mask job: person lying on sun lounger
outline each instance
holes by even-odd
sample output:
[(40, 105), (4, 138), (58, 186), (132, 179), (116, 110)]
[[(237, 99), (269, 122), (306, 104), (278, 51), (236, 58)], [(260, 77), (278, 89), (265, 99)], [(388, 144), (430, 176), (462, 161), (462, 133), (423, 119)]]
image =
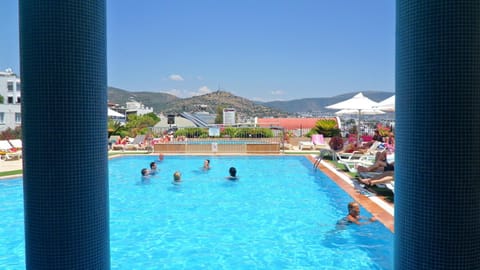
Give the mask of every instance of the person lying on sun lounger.
[(373, 165), (367, 167), (363, 166), (358, 166), (357, 169), (358, 172), (365, 172), (386, 171), (393, 171), (394, 169), (394, 162), (390, 162), (390, 164), (387, 160), (387, 151), (383, 151), (381, 152), (377, 152), (375, 157), (375, 161)]
[(364, 153), (365, 149), (359, 146), (357, 142), (350, 142), (352, 143), (348, 143), (341, 152), (347, 153), (351, 153), (356, 152)]
[(359, 181), (366, 185), (373, 186), (379, 184), (385, 184), (394, 181), (394, 172), (392, 171), (386, 171), (382, 173), (370, 178), (364, 178), (359, 179)]

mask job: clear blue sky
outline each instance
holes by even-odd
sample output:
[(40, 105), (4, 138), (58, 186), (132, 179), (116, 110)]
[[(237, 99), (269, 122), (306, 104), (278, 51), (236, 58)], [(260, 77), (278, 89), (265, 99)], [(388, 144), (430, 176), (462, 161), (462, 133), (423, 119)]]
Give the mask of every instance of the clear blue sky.
[[(394, 92), (395, 30), (395, 1), (385, 0), (362, 1), (354, 0), (144, 0), (107, 0), (108, 85), (132, 91), (168, 92), (180, 97), (187, 97), (221, 89), (249, 99), (266, 101), (318, 97), (328, 97), (343, 93), (373, 90)], [(0, 31), (0, 71), (10, 67), (19, 74), (18, 0), (2, 0), (0, 11), (1, 24)]]

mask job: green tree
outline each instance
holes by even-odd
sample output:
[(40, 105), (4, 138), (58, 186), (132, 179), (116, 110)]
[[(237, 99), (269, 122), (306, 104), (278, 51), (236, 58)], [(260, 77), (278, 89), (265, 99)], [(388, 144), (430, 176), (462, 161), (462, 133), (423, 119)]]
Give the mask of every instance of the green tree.
[(124, 125), (120, 122), (116, 121), (112, 119), (109, 119), (108, 122), (108, 134), (109, 136), (114, 135), (122, 135), (122, 132), (126, 134)]
[(160, 120), (160, 118), (154, 113), (153, 112), (143, 115), (144, 117), (151, 118), (155, 123), (155, 124), (159, 122)]
[(218, 106), (216, 110), (216, 113), (215, 124), (223, 124), (223, 111), (224, 107), (222, 106)]
[(132, 114), (128, 115), (128, 117), (126, 125), (126, 130), (128, 130), (130, 136), (135, 137), (136, 135), (143, 134), (147, 134), (149, 131), (149, 127), (153, 127), (154, 125), (160, 121), (160, 119), (153, 113), (143, 115), (139, 116), (140, 115)]

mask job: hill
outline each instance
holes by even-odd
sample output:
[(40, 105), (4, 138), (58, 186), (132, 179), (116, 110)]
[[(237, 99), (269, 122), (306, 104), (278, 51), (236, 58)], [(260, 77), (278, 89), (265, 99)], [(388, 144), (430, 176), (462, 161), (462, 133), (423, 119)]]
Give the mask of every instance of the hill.
[[(331, 97), (317, 98), (311, 98), (301, 99), (286, 101), (279, 101), (265, 102), (261, 104), (266, 106), (291, 113), (304, 112), (319, 112), (332, 111), (325, 109), (326, 106), (334, 104), (343, 101), (352, 97), (359, 92), (355, 92), (353, 93), (343, 94)], [(372, 91), (363, 91), (362, 93), (367, 97), (374, 101), (378, 102), (383, 100), (395, 94), (390, 92)]]
[(163, 111), (168, 108), (170, 102), (174, 102), (181, 99), (173, 95), (165, 93), (151, 92), (132, 92), (125, 90), (117, 88), (112, 87), (108, 87), (108, 98), (109, 102), (119, 104), (125, 107), (125, 102), (133, 100), (140, 102), (148, 107), (152, 107), (155, 112), (159, 112)]
[(207, 105), (211, 113), (216, 113), (217, 108), (234, 108), (239, 115), (264, 117), (268, 116), (281, 117), (286, 117), (288, 114), (284, 111), (267, 106), (262, 105), (241, 97), (236, 96), (228, 92), (222, 91), (218, 91), (198, 96), (177, 100), (171, 103), (168, 109), (171, 112), (194, 111), (198, 111), (198, 105)]
[(234, 108), (239, 115), (265, 117), (265, 116), (284, 117), (288, 115), (285, 111), (280, 110), (259, 104), (244, 98), (236, 96), (224, 91), (218, 91), (202, 95), (184, 99), (165, 93), (143, 92), (131, 92), (118, 88), (108, 87), (108, 96), (109, 102), (124, 105), (127, 101), (132, 100), (139, 101), (148, 107), (152, 107), (156, 113), (161, 112), (165, 114), (174, 114), (187, 111), (188, 112), (200, 111), (200, 105), (205, 105), (209, 112), (216, 113), (217, 107), (228, 108)]
[[(325, 109), (325, 107), (353, 97), (357, 92), (338, 95), (331, 97), (298, 99), (286, 101), (256, 102), (240, 97), (224, 91), (218, 91), (198, 96), (187, 98), (179, 98), (170, 94), (155, 92), (134, 92), (112, 87), (108, 87), (108, 96), (109, 102), (116, 103), (123, 105), (128, 101), (133, 99), (142, 103), (148, 107), (152, 107), (156, 113), (163, 112), (164, 114), (200, 111), (200, 105), (206, 105), (207, 110), (212, 113), (216, 113), (217, 107), (230, 108), (234, 108), (240, 115), (249, 116), (265, 117), (269, 116), (274, 117), (284, 117), (301, 112), (333, 112), (330, 110)], [(363, 94), (369, 98), (378, 102), (391, 96), (395, 93), (390, 92), (372, 91), (364, 91)]]

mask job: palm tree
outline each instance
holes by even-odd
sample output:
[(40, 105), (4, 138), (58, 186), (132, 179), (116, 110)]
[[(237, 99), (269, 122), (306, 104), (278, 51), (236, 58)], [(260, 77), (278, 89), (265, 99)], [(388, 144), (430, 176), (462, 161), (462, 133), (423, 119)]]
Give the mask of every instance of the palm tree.
[(108, 134), (109, 138), (111, 135), (119, 135), (120, 131), (125, 128), (123, 124), (119, 122), (112, 119), (109, 119), (108, 122)]

